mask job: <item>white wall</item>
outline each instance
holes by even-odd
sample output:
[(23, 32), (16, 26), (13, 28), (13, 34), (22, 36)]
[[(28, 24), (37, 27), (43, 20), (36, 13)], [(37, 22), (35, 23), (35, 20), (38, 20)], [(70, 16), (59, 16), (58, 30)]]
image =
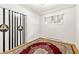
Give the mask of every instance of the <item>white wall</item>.
[(77, 40), (76, 41), (76, 45), (78, 48), (79, 50), (79, 5), (76, 5), (75, 9), (76, 7), (76, 34)]
[(26, 16), (28, 17), (27, 24), (27, 36), (28, 34), (27, 39), (28, 42), (33, 40), (34, 39), (39, 38), (39, 29), (40, 31), (39, 26), (40, 16), (39, 16), (35, 14), (31, 14), (31, 16)]
[[(25, 22), (26, 29), (25, 27), (26, 33), (25, 31), (26, 37), (26, 42), (27, 42), (34, 39), (39, 37), (38, 34), (39, 30), (38, 26), (39, 28), (39, 22), (40, 16), (24, 8), (19, 6), (20, 5), (7, 4), (8, 5), (4, 4), (3, 4), (1, 5), (0, 6), (0, 7), (9, 8), (7, 9), (13, 10), (17, 12), (19, 12), (25, 14), (27, 16)], [(2, 47), (3, 44), (2, 41), (2, 36), (3, 38), (1, 31), (0, 34), (0, 52), (2, 52), (3, 45)], [(6, 48), (7, 51), (8, 49), (8, 32), (6, 35), (7, 39), (6, 37), (6, 44), (5, 42)], [(0, 24), (2, 24), (2, 17), (0, 16)], [(8, 21), (6, 20), (7, 25), (8, 23)], [(0, 13), (1, 16), (3, 14)], [(6, 11), (6, 13), (7, 13), (7, 12)], [(6, 16), (7, 16), (7, 15), (6, 14)], [(8, 18), (7, 17), (7, 19), (8, 19)]]
[[(73, 7), (74, 8), (69, 8), (57, 11), (49, 13), (46, 14), (41, 16), (42, 20), (41, 18), (41, 37), (53, 38), (58, 39), (62, 41), (73, 43), (75, 43), (76, 38), (75, 35), (76, 37), (75, 33), (76, 29), (75, 22), (76, 18), (75, 20), (75, 8)], [(64, 18), (61, 23), (55, 24), (53, 23), (49, 23), (45, 24), (44, 17), (52, 16), (55, 15), (59, 15), (60, 14), (64, 14)]]

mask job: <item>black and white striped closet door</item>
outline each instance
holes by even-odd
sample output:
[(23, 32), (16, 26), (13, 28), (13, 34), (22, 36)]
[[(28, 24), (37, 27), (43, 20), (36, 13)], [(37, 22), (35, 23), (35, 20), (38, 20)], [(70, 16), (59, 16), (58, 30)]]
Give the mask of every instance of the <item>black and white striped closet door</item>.
[(26, 16), (23, 14), (10, 10), (8, 10), (4, 8), (0, 8), (0, 52), (4, 52), (8, 50), (10, 50), (20, 45), (25, 43), (25, 22)]

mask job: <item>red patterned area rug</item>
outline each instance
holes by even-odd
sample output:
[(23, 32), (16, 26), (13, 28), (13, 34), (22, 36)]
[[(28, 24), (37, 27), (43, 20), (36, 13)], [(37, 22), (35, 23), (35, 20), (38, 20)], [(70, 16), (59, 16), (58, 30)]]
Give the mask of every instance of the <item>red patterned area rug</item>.
[(20, 54), (62, 54), (62, 53), (59, 48), (58, 48), (54, 45), (48, 42), (37, 42), (39, 43), (35, 43), (29, 46), (21, 51)]
[(4, 52), (3, 54), (79, 54), (79, 52), (75, 45), (73, 44), (66, 43), (62, 42), (64, 43), (61, 42), (48, 39), (44, 38), (39, 38), (37, 39), (32, 41), (28, 43), (26, 43), (15, 48), (9, 51)]

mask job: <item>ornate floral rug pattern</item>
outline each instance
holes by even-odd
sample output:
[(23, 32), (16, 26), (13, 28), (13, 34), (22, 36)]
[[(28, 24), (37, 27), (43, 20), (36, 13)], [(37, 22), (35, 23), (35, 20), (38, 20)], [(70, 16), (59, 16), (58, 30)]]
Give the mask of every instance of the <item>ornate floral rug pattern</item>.
[(35, 40), (30, 42), (17, 47), (15, 49), (8, 51), (2, 54), (73, 54), (77, 53), (78, 54), (79, 53), (75, 45), (73, 44), (66, 43), (52, 40), (44, 38), (39, 38)]
[(54, 45), (48, 42), (40, 42), (36, 43), (30, 46), (25, 49), (24, 49), (19, 53), (22, 54), (35, 54), (33, 53), (38, 54), (61, 54), (62, 53), (59, 48), (58, 48)]

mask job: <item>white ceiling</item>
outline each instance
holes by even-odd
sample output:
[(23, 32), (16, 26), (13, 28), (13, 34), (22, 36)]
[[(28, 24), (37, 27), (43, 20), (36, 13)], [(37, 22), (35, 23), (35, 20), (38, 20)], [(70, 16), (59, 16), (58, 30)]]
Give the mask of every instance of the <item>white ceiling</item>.
[(55, 10), (56, 8), (56, 10), (62, 8), (60, 9), (65, 8), (66, 8), (74, 6), (75, 5), (67, 4), (62, 4), (64, 5), (60, 4), (19, 4), (20, 6), (25, 8), (36, 13), (41, 15), (42, 14), (47, 11), (51, 10)]

